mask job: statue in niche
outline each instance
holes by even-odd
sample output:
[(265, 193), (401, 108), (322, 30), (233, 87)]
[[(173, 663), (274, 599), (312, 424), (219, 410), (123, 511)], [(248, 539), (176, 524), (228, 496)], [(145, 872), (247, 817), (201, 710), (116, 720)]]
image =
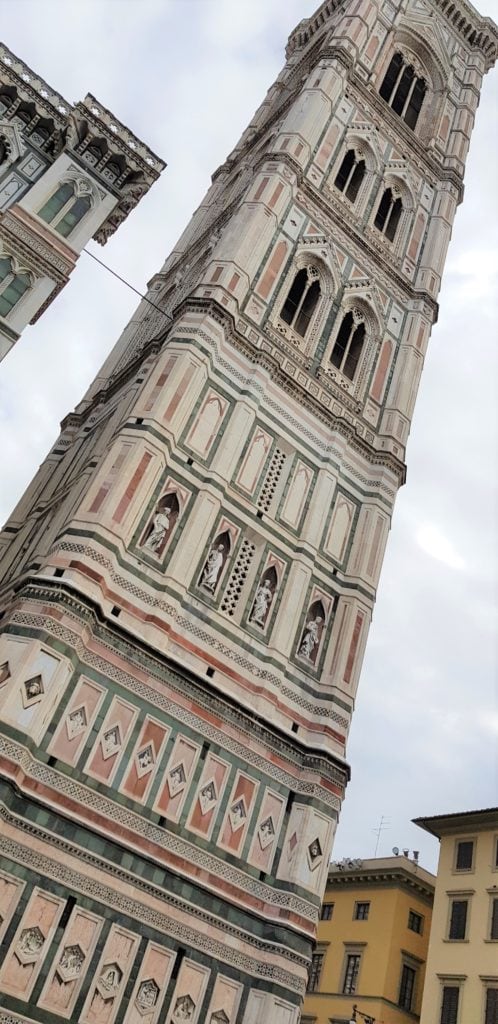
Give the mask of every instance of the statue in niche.
[(271, 605), (278, 583), (278, 577), (275, 568), (271, 567), (263, 575), (258, 585), (249, 617), (250, 622), (262, 628), (265, 627)]
[(161, 556), (179, 515), (180, 507), (175, 493), (170, 493), (159, 500), (146, 529), (141, 543), (142, 547), (157, 556)]
[(211, 548), (205, 563), (201, 576), (200, 585), (213, 594), (218, 584), (224, 566), (231, 548), (230, 534), (226, 531), (217, 536)]
[(298, 654), (308, 660), (314, 665), (316, 660), (326, 619), (325, 610), (321, 601), (315, 601), (310, 607), (298, 650)]

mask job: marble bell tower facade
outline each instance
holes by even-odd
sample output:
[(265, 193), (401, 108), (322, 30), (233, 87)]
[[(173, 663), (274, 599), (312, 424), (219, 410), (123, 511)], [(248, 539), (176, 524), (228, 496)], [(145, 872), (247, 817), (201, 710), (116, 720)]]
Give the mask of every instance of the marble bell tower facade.
[(233, 152), (213, 176), (212, 187), (82, 402), (63, 422), (60, 436), (1, 534), (0, 817), (0, 1023), (68, 1020), (88, 1024), (296, 1024), (299, 1014), (337, 820), (348, 777), (345, 747), (394, 501), (405, 474), (405, 449), (456, 208), (483, 75), (496, 59), (497, 28), (463, 0), (328, 0), (289, 37), (286, 65)]

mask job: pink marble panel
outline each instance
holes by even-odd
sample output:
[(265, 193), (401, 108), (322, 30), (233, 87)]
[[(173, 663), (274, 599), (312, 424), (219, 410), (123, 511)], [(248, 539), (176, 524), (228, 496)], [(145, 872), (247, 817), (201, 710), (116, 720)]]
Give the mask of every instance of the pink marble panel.
[(263, 871), (269, 871), (270, 869), (280, 832), (282, 820), (285, 809), (285, 800), (278, 794), (266, 789), (255, 831), (248, 860), (254, 866)]
[(119, 1008), (140, 940), (140, 936), (129, 932), (117, 925), (113, 925), (110, 931), (106, 942), (80, 1018), (81, 1024), (112, 1024)]
[(230, 768), (229, 764), (214, 755), (209, 754), (206, 759), (187, 824), (187, 828), (205, 837), (210, 837), (223, 795)]
[(0, 989), (4, 992), (26, 1001), (28, 1000), (50, 946), (60, 916), (65, 905), (65, 901), (48, 893), (34, 889), (3, 964), (0, 974)]
[(60, 943), (39, 1001), (38, 1005), (64, 1018), (70, 1017), (88, 969), (104, 920), (77, 906), (73, 912)]
[(50, 754), (70, 765), (76, 764), (82, 748), (91, 729), (105, 692), (101, 686), (82, 678), (76, 688), (63, 717), (48, 748)]
[(178, 821), (184, 804), (200, 751), (200, 746), (182, 736), (178, 736), (176, 740), (165, 770), (164, 781), (158, 795), (154, 808), (157, 812), (173, 821)]
[(145, 801), (156, 773), (165, 744), (172, 730), (151, 718), (146, 718), (140, 733), (122, 789), (131, 798), (140, 801)]
[(171, 974), (175, 960), (175, 952), (151, 942), (147, 946), (127, 1012), (124, 1020), (126, 1024), (155, 1024), (158, 1017)]
[(20, 897), (25, 886), (24, 882), (4, 872), (0, 872), (0, 940), (2, 939), (13, 915)]
[(242, 848), (249, 824), (252, 809), (258, 786), (256, 782), (244, 774), (240, 772), (235, 781), (229, 800), (226, 814), (219, 834), (218, 845), (234, 854), (239, 854)]
[(96, 742), (87, 761), (85, 768), (86, 773), (104, 782), (110, 784), (117, 768), (120, 759), (125, 749), (128, 738), (139, 710), (118, 698), (114, 698), (108, 711)]

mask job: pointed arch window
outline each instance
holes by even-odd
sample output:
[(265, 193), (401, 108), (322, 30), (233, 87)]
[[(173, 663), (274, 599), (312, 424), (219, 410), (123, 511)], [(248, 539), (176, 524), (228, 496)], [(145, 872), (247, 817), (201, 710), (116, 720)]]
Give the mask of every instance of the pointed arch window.
[(356, 200), (360, 186), (364, 178), (366, 170), (365, 160), (358, 158), (354, 149), (350, 149), (345, 155), (334, 182), (336, 188), (345, 194), (348, 199), (352, 202)]
[(387, 188), (384, 192), (378, 207), (374, 222), (376, 228), (386, 236), (391, 243), (394, 240), (403, 208), (401, 198), (394, 195), (392, 188)]
[(7, 317), (11, 311), (30, 287), (31, 281), (29, 274), (25, 273), (15, 273), (11, 258), (0, 258), (0, 316)]
[(427, 85), (423, 77), (418, 76), (413, 65), (409, 64), (401, 53), (397, 51), (392, 58), (380, 88), (380, 95), (391, 107), (413, 130), (416, 126), (422, 105), (427, 89)]
[(298, 334), (304, 338), (308, 330), (313, 315), (316, 309), (321, 293), (317, 272), (313, 266), (300, 269), (295, 277), (280, 314), (281, 319), (287, 324)]
[(352, 381), (354, 379), (363, 349), (366, 333), (365, 323), (362, 315), (358, 310), (347, 312), (343, 319), (331, 354), (331, 364)]
[(38, 215), (45, 221), (53, 226), (56, 231), (64, 237), (68, 237), (77, 225), (91, 208), (91, 200), (89, 195), (76, 196), (74, 184), (66, 182), (60, 185), (39, 211)]

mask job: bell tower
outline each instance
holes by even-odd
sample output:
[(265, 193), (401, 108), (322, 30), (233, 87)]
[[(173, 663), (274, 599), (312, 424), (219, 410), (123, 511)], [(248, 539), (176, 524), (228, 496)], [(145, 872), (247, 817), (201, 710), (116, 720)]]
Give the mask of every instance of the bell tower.
[(65, 1019), (85, 1023), (297, 1024), (337, 820), (349, 773), (344, 751), (395, 497), (405, 475), (405, 450), (455, 212), (462, 195), (464, 166), (482, 79), (496, 58), (498, 30), (463, 0), (327, 0), (289, 38), (286, 64), (235, 149), (213, 176), (211, 188), (81, 403), (63, 422), (60, 436), (1, 534), (2, 624), (0, 667), (1, 925), (6, 952), (0, 971), (0, 1024), (15, 1011), (30, 1021)]

